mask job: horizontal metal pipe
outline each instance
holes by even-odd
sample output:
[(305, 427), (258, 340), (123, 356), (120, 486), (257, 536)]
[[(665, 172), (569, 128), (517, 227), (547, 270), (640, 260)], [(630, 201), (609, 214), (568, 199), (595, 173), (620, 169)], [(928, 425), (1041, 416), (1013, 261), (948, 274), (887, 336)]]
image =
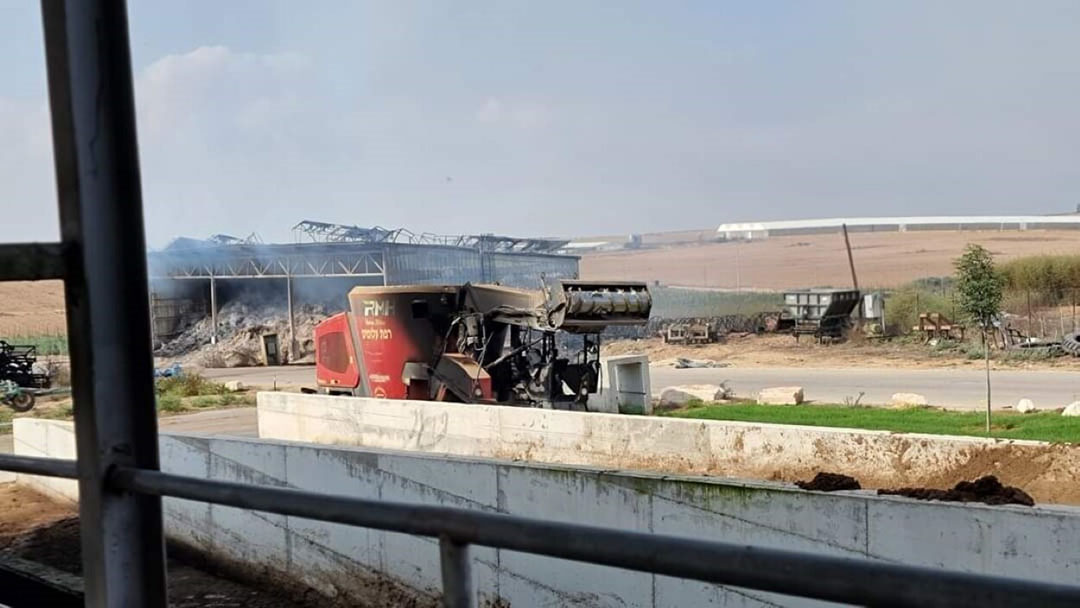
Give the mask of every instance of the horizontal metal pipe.
[(63, 246), (59, 243), (26, 243), (0, 244), (0, 281), (29, 281), (63, 279), (65, 272), (63, 253)]
[(150, 277), (151, 280), (208, 280), (212, 278), (220, 280), (274, 279), (280, 279), (291, 278), (295, 279), (302, 278), (337, 278), (382, 277), (385, 273), (342, 273), (312, 274), (309, 273), (305, 274), (294, 274), (290, 275), (282, 274), (267, 274), (259, 275), (255, 274), (239, 275), (224, 274), (212, 275), (173, 276), (163, 275), (155, 275)]
[(27, 474), (74, 479), (78, 477), (77, 464), (75, 460), (21, 456), (10, 454), (0, 454), (0, 470)]
[(474, 544), (790, 595), (855, 604), (882, 606), (1039, 606), (1080, 606), (1080, 587), (1061, 585), (892, 564), (864, 559), (850, 559), (685, 538), (616, 530), (436, 506), (396, 503), (187, 477), (130, 468), (116, 468), (108, 482), (119, 489), (175, 497), (410, 534), (447, 538), (458, 544)]

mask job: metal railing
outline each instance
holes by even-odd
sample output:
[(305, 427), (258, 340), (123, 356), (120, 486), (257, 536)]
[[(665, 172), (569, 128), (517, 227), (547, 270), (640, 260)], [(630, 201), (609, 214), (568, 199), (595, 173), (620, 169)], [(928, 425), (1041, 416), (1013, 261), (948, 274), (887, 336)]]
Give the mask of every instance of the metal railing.
[(480, 545), (802, 597), (881, 606), (1080, 606), (1080, 587), (1066, 586), (771, 549), (554, 522), (437, 506), (394, 503), (186, 477), (160, 472), (152, 379), (146, 267), (126, 12), (121, 0), (42, 0), (63, 243), (0, 245), (0, 280), (65, 279), (78, 461), (0, 455), (0, 469), (29, 474), (79, 479), (83, 571), (86, 605), (108, 607), (165, 606), (165, 569), (161, 497), (168, 496), (440, 539), (443, 604), (455, 608), (475, 605), (468, 546)]

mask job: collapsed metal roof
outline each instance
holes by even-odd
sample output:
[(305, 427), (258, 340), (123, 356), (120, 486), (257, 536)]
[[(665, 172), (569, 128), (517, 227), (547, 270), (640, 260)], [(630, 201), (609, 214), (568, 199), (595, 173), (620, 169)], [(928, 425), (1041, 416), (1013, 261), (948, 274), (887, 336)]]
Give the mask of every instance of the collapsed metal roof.
[(403, 243), (421, 245), (436, 245), (462, 247), (498, 252), (541, 253), (551, 253), (561, 249), (568, 244), (570, 240), (513, 237), (490, 234), (470, 235), (442, 235), (431, 233), (415, 233), (403, 228), (389, 229), (378, 226), (370, 227), (363, 227), (305, 220), (293, 226), (293, 231), (299, 240), (305, 237), (314, 242), (391, 243)]

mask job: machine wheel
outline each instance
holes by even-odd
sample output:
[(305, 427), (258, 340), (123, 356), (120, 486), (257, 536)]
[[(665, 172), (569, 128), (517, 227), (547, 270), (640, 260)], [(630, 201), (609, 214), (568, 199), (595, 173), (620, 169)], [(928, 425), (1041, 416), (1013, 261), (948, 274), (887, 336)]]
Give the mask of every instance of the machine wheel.
[(14, 396), (9, 403), (10, 407), (17, 412), (26, 412), (32, 409), (35, 404), (35, 396), (29, 392), (21, 392)]
[(1074, 332), (1063, 337), (1061, 344), (1061, 348), (1066, 352), (1075, 356), (1080, 356), (1080, 332)]

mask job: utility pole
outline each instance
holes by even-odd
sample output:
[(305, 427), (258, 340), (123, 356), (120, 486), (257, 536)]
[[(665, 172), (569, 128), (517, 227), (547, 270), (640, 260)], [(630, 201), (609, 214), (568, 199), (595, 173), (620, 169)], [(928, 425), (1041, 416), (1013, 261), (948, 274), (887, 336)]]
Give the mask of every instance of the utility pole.
[(741, 291), (741, 280), (740, 257), (740, 244), (737, 239), (735, 242), (735, 248), (736, 256), (735, 254), (736, 268), (736, 290), (737, 292)]
[(853, 260), (853, 256), (851, 248), (846, 224), (842, 224), (842, 228), (845, 245), (854, 289), (858, 291), (859, 287)]
[(854, 289), (859, 292), (858, 317), (860, 327), (864, 318), (864, 303), (862, 299), (862, 295), (859, 291), (859, 287), (853, 259), (847, 227), (845, 222), (842, 226), (842, 230)]

